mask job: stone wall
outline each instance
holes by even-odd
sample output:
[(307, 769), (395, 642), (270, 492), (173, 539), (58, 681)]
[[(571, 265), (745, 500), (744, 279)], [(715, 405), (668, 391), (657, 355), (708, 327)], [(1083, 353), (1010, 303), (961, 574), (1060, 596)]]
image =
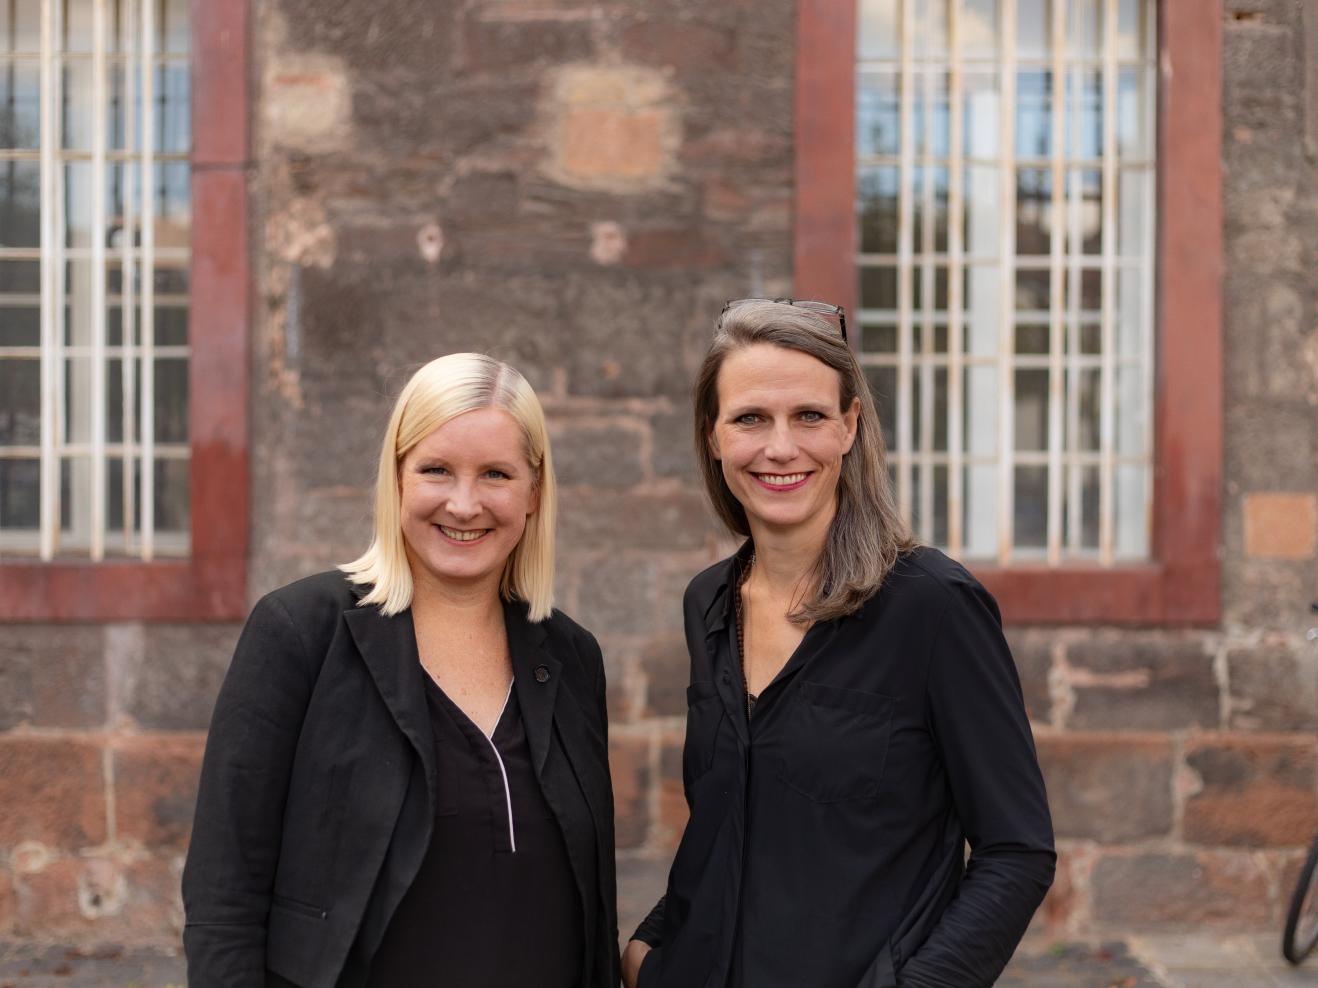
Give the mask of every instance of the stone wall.
[[(619, 850), (630, 916), (655, 890), (685, 820), (680, 778), (686, 663), (678, 607), (688, 577), (727, 551), (696, 488), (690, 452), (688, 383), (724, 299), (790, 290), (794, 5), (786, 0), (484, 0), (460, 4), (450, 0), (254, 0), (253, 341), (253, 533), (250, 596), (359, 554), (368, 537), (370, 476), (392, 396), (419, 363), (442, 352), (478, 348), (514, 362), (536, 386), (549, 412), (562, 495), (560, 605), (598, 633), (607, 655)], [(1050, 789), (1062, 856), (1057, 886), (1035, 925), (1055, 936), (1159, 927), (1276, 927), (1284, 888), (1318, 819), (1318, 644), (1305, 641), (1318, 575), (1318, 292), (1306, 276), (1318, 260), (1318, 18), (1290, 0), (1228, 2), (1225, 9), (1226, 382), (1226, 432), (1223, 623), (1211, 631), (1011, 628), (1010, 632)], [(5, 628), (0, 653), (0, 936), (88, 941), (171, 939), (180, 920), (176, 889), (208, 714), (238, 627), (128, 624)]]

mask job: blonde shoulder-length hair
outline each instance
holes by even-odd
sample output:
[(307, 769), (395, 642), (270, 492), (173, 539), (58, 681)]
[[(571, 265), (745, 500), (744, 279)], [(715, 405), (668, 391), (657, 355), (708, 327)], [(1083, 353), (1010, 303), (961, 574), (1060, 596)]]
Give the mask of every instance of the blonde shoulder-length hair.
[(492, 407), (506, 411), (522, 429), (525, 452), (539, 496), (538, 508), (528, 519), (525, 531), (504, 566), (499, 592), (506, 599), (527, 602), (530, 621), (543, 621), (552, 611), (554, 594), (556, 494), (547, 427), (540, 402), (526, 379), (513, 367), (480, 353), (456, 353), (437, 358), (416, 371), (399, 395), (386, 430), (380, 454), (374, 504), (374, 535), (370, 546), (361, 557), (340, 567), (354, 583), (372, 588), (359, 602), (360, 606), (375, 605), (387, 616), (397, 614), (412, 605), (413, 582), (401, 527), (399, 468), (406, 455), (432, 431), (465, 412)]

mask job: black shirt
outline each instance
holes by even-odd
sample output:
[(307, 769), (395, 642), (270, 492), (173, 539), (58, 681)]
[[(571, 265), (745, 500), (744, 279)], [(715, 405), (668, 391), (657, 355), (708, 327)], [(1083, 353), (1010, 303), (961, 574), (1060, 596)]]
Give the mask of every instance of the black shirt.
[[(641, 988), (879, 987), (970, 988), (995, 982), (1051, 882), (1055, 859), (1048, 806), (1017, 678), (993, 598), (966, 570), (936, 550), (921, 548), (903, 556), (879, 592), (851, 616), (815, 624), (748, 716), (735, 646), (734, 557), (696, 576), (683, 602), (692, 673), (682, 775), (691, 816), (671, 869), (667, 893), (635, 935), (656, 948), (642, 967)], [(965, 842), (973, 849), (964, 866)]]
[(546, 988), (575, 988), (580, 982), (584, 947), (582, 910), (562, 834), (536, 779), (515, 691), (511, 690), (490, 738), (426, 675), (426, 690), (439, 774), (435, 824), (430, 848), (413, 883), (403, 898), (370, 965), (372, 985), (381, 988), (469, 988), (520, 988), (532, 984)]

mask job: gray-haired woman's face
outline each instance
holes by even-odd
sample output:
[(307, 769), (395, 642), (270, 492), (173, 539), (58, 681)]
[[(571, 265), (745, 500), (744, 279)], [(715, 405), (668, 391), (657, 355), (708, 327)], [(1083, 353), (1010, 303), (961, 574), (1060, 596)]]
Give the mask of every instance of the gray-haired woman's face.
[(840, 408), (840, 380), (836, 371), (805, 353), (769, 344), (757, 344), (732, 351), (723, 361), (718, 378), (719, 415), (708, 438), (713, 456), (719, 460), (728, 487), (745, 510), (752, 527), (790, 529), (809, 524), (826, 526), (832, 517), (843, 458), (855, 440), (860, 405), (855, 399), (847, 409)]

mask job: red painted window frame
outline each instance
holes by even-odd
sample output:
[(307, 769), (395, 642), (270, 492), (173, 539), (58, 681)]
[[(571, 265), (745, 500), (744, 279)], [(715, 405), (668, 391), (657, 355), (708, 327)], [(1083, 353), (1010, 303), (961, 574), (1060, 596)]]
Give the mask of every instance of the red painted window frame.
[(246, 176), (248, 167), (247, 6), (244, 0), (192, 3), (192, 251), (190, 321), (191, 357), (189, 375), (191, 554), (187, 559), (82, 561), (60, 559), (47, 563), (17, 559), (0, 562), (0, 620), (23, 621), (178, 620), (225, 620), (241, 618), (246, 610), (246, 567), (249, 529), (248, 436), (248, 352), (249, 292)]
[[(1208, 5), (1177, 0), (1161, 0), (1159, 17), (1157, 325), (1156, 355), (1153, 538), (1150, 562), (1109, 568), (1084, 565), (975, 566), (976, 574), (999, 600), (1006, 621), (1017, 624), (1217, 625), (1221, 612), (1219, 562), (1223, 415), (1222, 337), (1221, 60), (1221, 2)], [(835, 300), (854, 312), (857, 292), (854, 153), (856, 0), (799, 0), (796, 93), (796, 142), (795, 275), (797, 296)]]

